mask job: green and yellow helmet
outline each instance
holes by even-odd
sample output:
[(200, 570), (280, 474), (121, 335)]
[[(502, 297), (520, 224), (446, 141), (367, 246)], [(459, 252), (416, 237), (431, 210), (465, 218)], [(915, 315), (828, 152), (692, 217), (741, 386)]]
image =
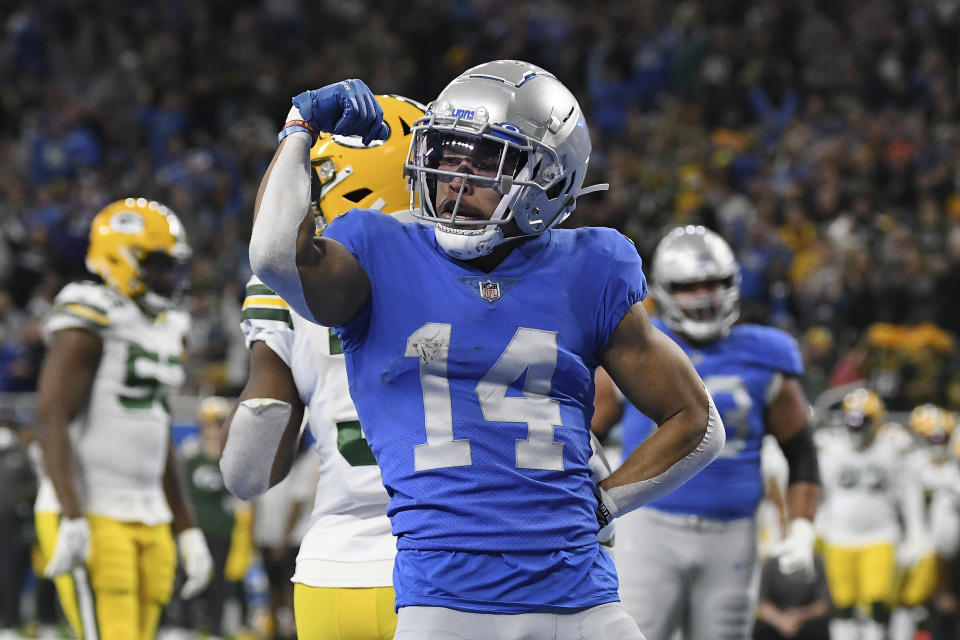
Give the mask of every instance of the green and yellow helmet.
[(883, 402), (879, 395), (872, 390), (861, 388), (848, 393), (843, 399), (841, 407), (843, 415), (843, 422), (853, 440), (854, 444), (857, 448), (866, 448), (873, 440), (879, 428), (884, 422), (886, 415), (886, 410)]
[(208, 396), (200, 404), (198, 411), (198, 418), (201, 423), (213, 422), (222, 423), (227, 417), (230, 411), (230, 403), (224, 398), (220, 396)]
[(378, 95), (377, 99), (383, 110), (383, 120), (389, 128), (389, 136), (384, 141), (376, 140), (365, 146), (360, 137), (321, 134), (311, 151), (311, 162), (314, 172), (312, 206), (316, 219), (318, 231), (337, 216), (353, 208), (379, 209), (385, 213), (394, 213), (410, 209), (410, 195), (407, 189), (404, 169), (413, 123), (424, 116), (425, 107), (416, 101), (396, 95)]
[(931, 403), (916, 406), (910, 413), (908, 424), (911, 431), (916, 436), (930, 446), (931, 453), (935, 459), (946, 461), (950, 454), (949, 444), (956, 428), (956, 419), (953, 413), (947, 411)]
[(143, 198), (129, 197), (109, 204), (96, 215), (91, 223), (90, 240), (85, 262), (88, 270), (97, 275), (110, 287), (130, 298), (145, 298), (149, 306), (164, 308), (169, 305), (172, 291), (154, 291), (145, 277), (144, 263), (153, 256), (159, 256), (171, 263), (184, 264), (189, 260), (191, 253), (182, 224), (174, 212), (162, 204)]

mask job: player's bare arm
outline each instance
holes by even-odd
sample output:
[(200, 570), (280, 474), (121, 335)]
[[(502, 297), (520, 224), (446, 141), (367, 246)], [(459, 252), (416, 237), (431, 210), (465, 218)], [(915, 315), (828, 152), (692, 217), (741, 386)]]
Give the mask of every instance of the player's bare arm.
[(810, 412), (808, 403), (798, 380), (794, 377), (786, 377), (768, 409), (766, 422), (768, 431), (775, 436), (788, 461), (790, 473), (786, 499), (787, 512), (790, 518), (804, 518), (812, 521), (820, 496), (820, 487), (816, 451), (809, 425)]
[[(652, 324), (642, 304), (638, 303), (625, 315), (611, 337), (602, 355), (601, 363), (630, 402), (659, 425), (659, 429), (624, 462), (601, 486), (606, 492), (656, 478), (693, 453), (697, 459), (680, 482), (685, 481), (716, 457), (723, 445), (725, 438), (722, 425), (700, 378), (682, 350)], [(629, 510), (641, 504), (618, 504), (618, 509)], [(656, 496), (646, 495), (644, 502)]]
[(173, 517), (171, 528), (175, 534), (196, 526), (195, 514), (190, 503), (186, 498), (185, 488), (185, 481), (183, 477), (183, 471), (176, 454), (175, 444), (171, 432), (163, 476), (163, 489)]
[(294, 98), (294, 105), (280, 134), (281, 142), (259, 188), (250, 247), (250, 260), (254, 273), (301, 315), (327, 326), (343, 324), (356, 314), (369, 297), (370, 284), (366, 273), (348, 250), (332, 239), (314, 239), (314, 223), (308, 211), (311, 186), (310, 149), (319, 131), (348, 135), (361, 135), (366, 141), (387, 136), (387, 130), (382, 121), (382, 110), (369, 89), (360, 80), (351, 80), (301, 94)]
[[(276, 353), (260, 340), (251, 346), (250, 372), (247, 383), (239, 397), (240, 405), (227, 422), (224, 460), (221, 464), (228, 490), (248, 500), (278, 483), (286, 477), (291, 467), (297, 446), (305, 406), (300, 398), (290, 369)], [(290, 406), (289, 415), (282, 424), (263, 424), (271, 433), (279, 433), (279, 437), (268, 442), (248, 441), (247, 426), (253, 426), (260, 436), (265, 435), (255, 425), (248, 425), (251, 401), (261, 404), (269, 399)], [(251, 477), (260, 478), (256, 487), (248, 486)], [(272, 415), (269, 411), (258, 415)], [(285, 411), (275, 415), (286, 415)]]
[(74, 483), (75, 475), (74, 455), (68, 431), (68, 425), (86, 406), (102, 353), (103, 343), (100, 337), (86, 329), (72, 328), (58, 331), (54, 333), (39, 375), (37, 399), (38, 407), (37, 413), (40, 439), (45, 468), (54, 486), (64, 517), (72, 519), (84, 515)]
[(623, 406), (622, 401), (618, 396), (616, 387), (609, 375), (603, 367), (597, 367), (594, 378), (595, 382), (594, 414), (591, 423), (591, 431), (602, 441), (621, 418), (623, 413)]

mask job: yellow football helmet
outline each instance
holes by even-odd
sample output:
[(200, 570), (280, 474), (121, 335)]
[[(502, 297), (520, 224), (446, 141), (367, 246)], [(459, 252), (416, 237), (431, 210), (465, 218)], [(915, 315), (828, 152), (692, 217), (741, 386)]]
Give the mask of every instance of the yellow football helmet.
[(312, 201), (318, 232), (335, 217), (353, 208), (369, 208), (391, 213), (409, 209), (410, 199), (403, 170), (410, 141), (412, 123), (425, 115), (425, 106), (408, 98), (394, 95), (377, 95), (377, 99), (383, 109), (383, 121), (387, 124), (390, 133), (387, 139), (364, 146), (360, 137), (321, 134), (311, 151), (311, 161), (314, 171)]
[[(185, 264), (191, 255), (183, 227), (176, 215), (163, 204), (143, 198), (130, 197), (110, 203), (96, 215), (92, 222), (86, 260), (86, 269), (101, 277), (106, 284), (126, 296), (145, 303), (152, 310), (158, 312), (170, 306), (174, 295), (181, 283), (168, 282), (169, 278), (154, 279), (152, 265), (158, 255), (166, 267)], [(149, 259), (152, 267), (144, 268)]]
[(916, 407), (911, 411), (908, 424), (911, 431), (930, 446), (931, 453), (936, 460), (946, 460), (950, 454), (948, 446), (956, 426), (956, 419), (953, 413), (947, 411), (933, 404), (928, 403)]
[(230, 403), (224, 398), (220, 396), (210, 396), (201, 401), (198, 411), (198, 418), (201, 423), (211, 422), (222, 423), (227, 417), (230, 411)]
[(870, 390), (862, 388), (848, 393), (842, 401), (843, 422), (851, 436), (855, 447), (859, 449), (865, 448), (871, 444), (879, 427), (883, 424), (886, 414), (886, 410), (883, 402), (879, 395)]

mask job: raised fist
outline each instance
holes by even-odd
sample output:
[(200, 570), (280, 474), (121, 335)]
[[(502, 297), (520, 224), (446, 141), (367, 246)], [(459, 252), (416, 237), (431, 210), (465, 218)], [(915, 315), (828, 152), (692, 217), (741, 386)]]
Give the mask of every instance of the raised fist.
[(318, 132), (324, 132), (346, 136), (360, 136), (365, 144), (377, 139), (385, 139), (390, 132), (383, 122), (383, 112), (373, 93), (361, 79), (350, 79), (326, 86), (320, 89), (303, 92), (292, 99), (294, 109), (287, 121), (299, 119), (308, 123)]

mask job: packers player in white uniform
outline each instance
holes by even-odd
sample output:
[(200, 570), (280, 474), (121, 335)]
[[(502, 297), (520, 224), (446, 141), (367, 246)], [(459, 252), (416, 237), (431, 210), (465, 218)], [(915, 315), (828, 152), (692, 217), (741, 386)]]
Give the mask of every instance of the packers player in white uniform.
[[(917, 561), (909, 566), (902, 567), (898, 582), (896, 604), (904, 610), (923, 606), (931, 602), (941, 582), (941, 572), (946, 570), (951, 558), (955, 556), (960, 522), (960, 514), (957, 509), (960, 489), (960, 468), (950, 449), (951, 438), (956, 431), (956, 416), (933, 404), (924, 404), (912, 409), (907, 426), (920, 444), (909, 456), (908, 465), (913, 475), (918, 479), (924, 494), (924, 544), (917, 554), (907, 554), (918, 556)], [(912, 639), (915, 631), (915, 620), (925, 612), (920, 615), (894, 615), (898, 624), (892, 627), (891, 640)]]
[(868, 389), (859, 389), (846, 395), (841, 406), (846, 429), (819, 431), (817, 437), (824, 498), (817, 513), (817, 524), (823, 544), (826, 575), (835, 608), (834, 618), (831, 622), (831, 637), (835, 640), (879, 640), (885, 636), (894, 597), (898, 541), (907, 549), (919, 549), (922, 536), (922, 495), (919, 483), (909, 474), (905, 459), (911, 438), (898, 426), (884, 424), (885, 408), (879, 396)]
[[(396, 625), (392, 574), (396, 545), (385, 510), (389, 499), (350, 396), (341, 344), (332, 330), (300, 318), (283, 300), (254, 277), (248, 282), (242, 312), (242, 326), (251, 355), (250, 376), (233, 419), (221, 463), (228, 488), (242, 499), (251, 499), (282, 479), (289, 468), (305, 406), (321, 465), (310, 527), (302, 542), (296, 563), (294, 601), (298, 637), (334, 640), (375, 640), (392, 638)], [(423, 106), (399, 96), (377, 96), (391, 133), (385, 141), (364, 148), (359, 138), (321, 136), (310, 152), (314, 173), (314, 210), (319, 227), (353, 207), (374, 208), (390, 213), (408, 210), (409, 199), (402, 170), (410, 140), (410, 126), (425, 113)], [(273, 412), (281, 406), (275, 399), (288, 403), (289, 418)], [(250, 447), (270, 454), (254, 461)]]
[(184, 494), (171, 441), (170, 416), (165, 397), (183, 383), (184, 339), (190, 323), (187, 314), (174, 308), (172, 302), (183, 278), (179, 277), (189, 253), (181, 223), (167, 207), (143, 198), (129, 198), (109, 204), (93, 219), (86, 265), (100, 280), (67, 284), (57, 296), (45, 328), (49, 348), (39, 376), (38, 415), (44, 470), (35, 508), (39, 544), (46, 561), (45, 575), (54, 577), (65, 613), (80, 638), (112, 640), (152, 639), (163, 607), (171, 597), (177, 554), (170, 526), (177, 534), (187, 578), (183, 592), (189, 598), (206, 585), (212, 565), (202, 533), (196, 528)]

